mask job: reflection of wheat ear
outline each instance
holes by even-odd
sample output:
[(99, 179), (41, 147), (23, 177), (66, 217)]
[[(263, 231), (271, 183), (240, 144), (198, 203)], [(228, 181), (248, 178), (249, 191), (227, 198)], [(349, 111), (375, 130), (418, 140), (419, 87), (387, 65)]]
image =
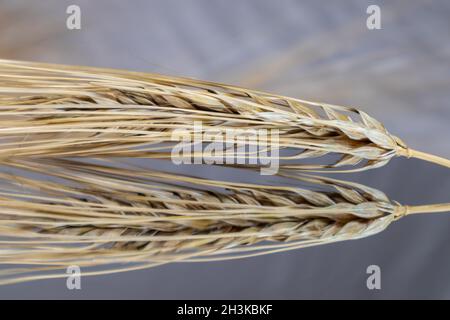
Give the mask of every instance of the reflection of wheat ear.
[[(318, 170), (340, 167), (344, 170), (357, 170), (382, 166), (395, 156), (415, 157), (450, 167), (449, 160), (410, 149), (398, 138), (388, 133), (382, 124), (365, 113), (356, 109), (306, 101), (209, 82), (141, 73), (104, 69), (0, 60), (0, 140), (2, 144), (0, 159), (15, 156), (105, 156), (170, 158), (171, 138), (174, 130), (181, 129), (191, 131), (195, 121), (201, 121), (204, 128), (218, 130), (233, 129), (277, 129), (280, 135), (276, 147), (294, 149), (295, 153), (280, 158), (296, 160), (296, 163), (281, 163), (283, 168)], [(328, 154), (338, 155), (338, 159), (326, 159), (319, 163), (307, 163), (298, 161), (323, 156)]]
[[(384, 230), (391, 222), (407, 214), (423, 212), (436, 212), (450, 210), (450, 204), (409, 207), (390, 201), (382, 192), (359, 184), (301, 174), (293, 177), (308, 188), (236, 183), (196, 178), (136, 168), (127, 169), (113, 164), (105, 165), (70, 160), (40, 159), (39, 163), (26, 160), (17, 160), (11, 167), (16, 173), (1, 173), (0, 178), (4, 188), (0, 189), (0, 264), (34, 265), (33, 268), (0, 270), (0, 284), (64, 276), (61, 270), (72, 264), (82, 267), (84, 276), (139, 269), (176, 261), (214, 261), (246, 257), (365, 237)], [(128, 263), (118, 268), (117, 263)]]

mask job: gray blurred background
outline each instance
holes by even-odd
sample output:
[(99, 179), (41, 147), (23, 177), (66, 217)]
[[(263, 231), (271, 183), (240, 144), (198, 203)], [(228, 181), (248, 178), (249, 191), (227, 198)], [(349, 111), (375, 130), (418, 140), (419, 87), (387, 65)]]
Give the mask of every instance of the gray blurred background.
[[(450, 2), (444, 0), (422, 1), (340, 1), (258, 0), (228, 1), (224, 0), (96, 1), (72, 0), (10, 1), (0, 0), (0, 58), (130, 69), (230, 83), (305, 99), (358, 107), (379, 119), (392, 133), (401, 137), (413, 148), (450, 158)], [(0, 287), (0, 298), (52, 298), (75, 299), (83, 298), (202, 299), (230, 298), (239, 299), (358, 298), (450, 298), (450, 214), (432, 214), (401, 219), (382, 233), (370, 238), (243, 260), (192, 264), (180, 263), (142, 271), (82, 279), (82, 290), (67, 291), (65, 280), (51, 280)], [(383, 169), (356, 174), (347, 178), (381, 189), (391, 198), (405, 204), (424, 204), (450, 201), (450, 171), (415, 160), (396, 159)], [(382, 289), (370, 291), (366, 286), (366, 267), (373, 264), (380, 265), (382, 274)], [(81, 30), (67, 30), (66, 25), (66, 7), (72, 4), (81, 6)], [(366, 9), (372, 3), (381, 7), (382, 30), (368, 30)], [(201, 174), (219, 179), (236, 177), (237, 173), (226, 173), (205, 168)]]

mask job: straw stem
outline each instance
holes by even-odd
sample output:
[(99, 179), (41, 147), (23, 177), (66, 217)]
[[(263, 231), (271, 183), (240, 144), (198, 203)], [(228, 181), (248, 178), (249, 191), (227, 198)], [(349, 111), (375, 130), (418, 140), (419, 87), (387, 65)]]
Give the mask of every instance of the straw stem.
[(440, 204), (423, 205), (413, 206), (405, 206), (407, 209), (407, 215), (413, 214), (430, 213), (446, 212), (450, 212), (450, 203), (442, 203)]
[(409, 148), (409, 149), (405, 151), (403, 155), (409, 158), (414, 158), (423, 160), (428, 162), (437, 164), (445, 167), (450, 168), (450, 160), (445, 158), (434, 155), (427, 153), (415, 150)]

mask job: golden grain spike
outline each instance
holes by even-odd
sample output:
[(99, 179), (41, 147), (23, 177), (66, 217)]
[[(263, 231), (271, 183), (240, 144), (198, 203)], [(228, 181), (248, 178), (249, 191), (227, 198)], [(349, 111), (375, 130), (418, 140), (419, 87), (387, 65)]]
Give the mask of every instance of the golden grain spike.
[[(283, 162), (280, 166), (287, 169), (352, 171), (382, 166), (395, 156), (415, 157), (450, 167), (450, 161), (410, 149), (398, 138), (390, 134), (380, 122), (357, 109), (307, 101), (221, 84), (190, 79), (116, 70), (0, 60), (0, 142), (2, 146), (0, 158), (37, 156), (80, 157), (126, 157), (171, 158), (172, 135), (175, 130), (182, 129), (192, 133), (194, 122), (201, 122), (204, 128), (212, 128), (216, 130), (237, 129), (255, 129), (278, 130), (280, 139), (276, 146), (269, 143), (269, 148), (292, 149), (294, 154), (281, 156), (280, 160), (296, 160), (295, 164)], [(325, 162), (307, 162), (328, 154), (339, 156)]]

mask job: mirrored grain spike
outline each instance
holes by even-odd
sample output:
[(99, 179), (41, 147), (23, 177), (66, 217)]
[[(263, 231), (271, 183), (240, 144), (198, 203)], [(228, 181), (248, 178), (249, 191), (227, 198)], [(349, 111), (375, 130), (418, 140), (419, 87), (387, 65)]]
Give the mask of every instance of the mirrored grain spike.
[(215, 261), (247, 257), (366, 237), (384, 230), (389, 224), (405, 215), (414, 213), (449, 211), (450, 204), (410, 207), (401, 205), (389, 199), (380, 191), (355, 183), (302, 174), (293, 177), (306, 187), (298, 187), (239, 183), (211, 180), (136, 168), (124, 168), (113, 163), (99, 164), (69, 160), (41, 158), (39, 162), (18, 159), (0, 174), (0, 265), (23, 265), (23, 268), (8, 268), (0, 271), (0, 284), (67, 276), (64, 269), (71, 265), (81, 266), (84, 275), (97, 275), (146, 268), (172, 262)]

